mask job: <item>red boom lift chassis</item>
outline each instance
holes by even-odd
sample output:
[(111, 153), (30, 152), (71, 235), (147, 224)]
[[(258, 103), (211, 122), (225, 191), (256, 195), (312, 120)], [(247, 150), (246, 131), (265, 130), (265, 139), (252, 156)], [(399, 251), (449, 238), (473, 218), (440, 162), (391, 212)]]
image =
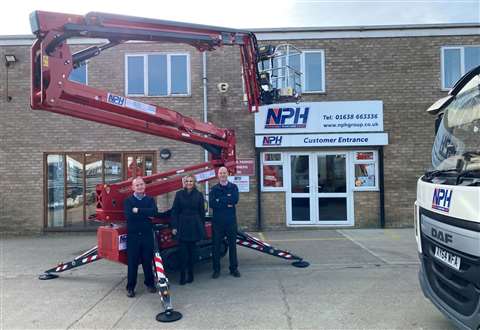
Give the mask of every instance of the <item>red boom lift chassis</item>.
[[(249, 112), (257, 112), (260, 105), (298, 98), (297, 84), (290, 88), (273, 88), (271, 83), (274, 72), (259, 71), (259, 62), (273, 61), (276, 48), (269, 46), (258, 47), (255, 36), (252, 32), (209, 26), (92, 12), (84, 16), (36, 11), (30, 17), (32, 31), (37, 36), (31, 48), (31, 109), (48, 111), (198, 145), (209, 151), (209, 161), (201, 164), (144, 177), (147, 186), (146, 193), (153, 197), (182, 188), (182, 174), (193, 174), (199, 183), (215, 178), (219, 167), (225, 166), (231, 174), (235, 173), (236, 159), (234, 131), (186, 117), (175, 111), (141, 102), (74, 82), (68, 79), (72, 70), (82, 65), (91, 58), (100, 54), (104, 50), (129, 41), (181, 43), (191, 45), (199, 51), (210, 51), (226, 45), (237, 45), (240, 49), (242, 71)], [(58, 273), (96, 261), (103, 258), (126, 264), (126, 226), (122, 203), (131, 193), (131, 179), (120, 183), (96, 185), (96, 219), (104, 223), (97, 231), (98, 245), (72, 260), (45, 271), (39, 278), (44, 279), (56, 278)], [(155, 247), (153, 264), (156, 283), (164, 310), (156, 316), (158, 321), (171, 322), (181, 318), (181, 314), (173, 309), (168, 280), (164, 269), (175, 269), (177, 261), (177, 242), (172, 238), (169, 215), (153, 218)], [(292, 265), (305, 268), (309, 264), (298, 256), (276, 248), (244, 232), (238, 231), (236, 244), (281, 258), (294, 261)], [(72, 54), (68, 42), (68, 38), (92, 38), (106, 40), (104, 44), (87, 48)], [(211, 258), (211, 223), (206, 221), (207, 240), (199, 243), (198, 260)], [(222, 252), (226, 254), (226, 243)]]

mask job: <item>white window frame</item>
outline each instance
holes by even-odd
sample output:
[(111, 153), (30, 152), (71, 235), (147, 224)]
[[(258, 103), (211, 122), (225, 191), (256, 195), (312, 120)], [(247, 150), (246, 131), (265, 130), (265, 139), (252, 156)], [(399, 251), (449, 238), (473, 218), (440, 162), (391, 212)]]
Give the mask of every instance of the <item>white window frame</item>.
[(460, 45), (458, 46), (442, 46), (441, 49), (441, 90), (444, 91), (448, 91), (454, 86), (450, 87), (446, 87), (445, 82), (445, 74), (444, 76), (445, 68), (445, 60), (444, 55), (446, 50), (448, 50), (455, 49), (460, 50), (460, 76), (459, 78), (463, 76), (466, 72), (465, 71), (465, 48), (471, 47), (475, 47), (480, 48), (480, 45)]
[[(85, 66), (85, 85), (88, 85), (88, 72), (89, 70), (88, 71), (89, 64), (88, 66), (88, 61), (87, 61), (84, 66)], [(82, 83), (76, 81), (70, 80), (71, 81), (75, 83), (82, 84)], [(73, 73), (73, 70), (72, 71)]]
[[(351, 170), (352, 176), (352, 181), (353, 191), (379, 191), (379, 171), (378, 154), (378, 150), (356, 150), (352, 152)], [(371, 164), (373, 163), (375, 167), (375, 186), (365, 187), (355, 187), (355, 164)], [(373, 152), (374, 160), (356, 160), (356, 153), (366, 153), (369, 152)]]
[[(260, 174), (261, 190), (263, 192), (282, 192), (286, 191), (285, 174), (285, 164), (284, 164), (286, 157), (284, 157), (284, 153), (282, 152), (269, 152), (267, 151), (260, 154), (261, 158)], [(265, 187), (264, 184), (264, 179), (263, 166), (265, 165), (280, 165), (282, 166), (282, 170), (283, 186), (281, 187)], [(279, 161), (266, 161), (265, 158), (265, 154), (280, 154), (280, 157), (281, 156)]]
[[(126, 53), (125, 56), (124, 72), (125, 72), (125, 96), (142, 97), (156, 98), (175, 97), (187, 97), (191, 96), (191, 74), (190, 53), (176, 53), (154, 52), (149, 52), (147, 53)], [(148, 55), (166, 55), (167, 59), (167, 95), (148, 95)], [(187, 94), (172, 94), (171, 89), (171, 56), (186, 56), (187, 88)], [(144, 71), (144, 94), (128, 94), (128, 57), (143, 57)]]
[[(325, 93), (326, 91), (326, 86), (325, 65), (326, 67), (325, 60), (325, 51), (322, 49), (311, 49), (309, 50), (302, 50), (301, 62), (302, 82), (302, 93), (307, 94), (321, 93)], [(306, 91), (305, 88), (306, 84), (305, 83), (306, 72), (305, 65), (305, 53), (321, 53), (322, 65), (322, 79), (321, 84), (322, 89), (321, 90), (313, 91)]]

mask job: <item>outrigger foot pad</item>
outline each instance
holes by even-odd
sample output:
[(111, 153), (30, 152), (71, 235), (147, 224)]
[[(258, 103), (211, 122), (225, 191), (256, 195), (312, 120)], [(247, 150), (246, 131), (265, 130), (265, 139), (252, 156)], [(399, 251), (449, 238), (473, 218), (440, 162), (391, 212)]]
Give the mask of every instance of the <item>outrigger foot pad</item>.
[(299, 268), (305, 268), (309, 266), (310, 264), (310, 263), (306, 261), (301, 260), (299, 261), (292, 262), (292, 266)]
[(44, 273), (38, 276), (39, 280), (47, 280), (54, 279), (59, 277), (59, 275), (48, 273)]
[(169, 310), (158, 314), (156, 316), (156, 320), (159, 322), (174, 322), (181, 319), (182, 318), (182, 314), (179, 312), (173, 310)]

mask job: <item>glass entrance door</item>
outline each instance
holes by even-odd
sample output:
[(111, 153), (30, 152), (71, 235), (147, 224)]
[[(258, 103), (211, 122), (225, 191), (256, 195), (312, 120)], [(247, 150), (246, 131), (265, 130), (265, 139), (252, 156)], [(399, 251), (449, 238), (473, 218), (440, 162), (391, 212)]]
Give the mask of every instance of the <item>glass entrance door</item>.
[(287, 200), (287, 216), (291, 224), (297, 225), (304, 224), (311, 224), (313, 220), (312, 217), (312, 205), (313, 207), (311, 196), (312, 179), (311, 172), (311, 154), (290, 154), (289, 159), (290, 179), (287, 183), (288, 187)]
[(290, 174), (286, 181), (287, 185), (286, 204), (288, 225), (309, 225), (348, 226), (353, 225), (353, 198), (349, 180), (349, 161), (347, 152), (313, 152), (309, 153), (290, 153), (288, 170)]
[(315, 155), (316, 161), (317, 185), (316, 198), (316, 209), (318, 224), (339, 225), (351, 225), (349, 221), (351, 217), (349, 216), (351, 193), (349, 190), (348, 179), (347, 153), (319, 153)]

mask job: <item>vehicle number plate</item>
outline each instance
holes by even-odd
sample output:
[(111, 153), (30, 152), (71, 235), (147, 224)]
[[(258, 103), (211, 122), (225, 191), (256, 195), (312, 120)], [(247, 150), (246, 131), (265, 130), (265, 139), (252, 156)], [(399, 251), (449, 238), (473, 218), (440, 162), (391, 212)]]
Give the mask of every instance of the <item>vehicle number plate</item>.
[(450, 266), (457, 270), (459, 270), (460, 269), (461, 259), (460, 257), (453, 254), (443, 249), (436, 246), (435, 249), (435, 257)]

